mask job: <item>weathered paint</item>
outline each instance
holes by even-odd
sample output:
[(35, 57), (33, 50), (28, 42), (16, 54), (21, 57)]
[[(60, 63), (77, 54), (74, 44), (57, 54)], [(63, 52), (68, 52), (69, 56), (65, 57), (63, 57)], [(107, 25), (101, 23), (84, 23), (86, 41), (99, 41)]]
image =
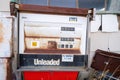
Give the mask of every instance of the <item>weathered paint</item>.
[(9, 80), (13, 80), (12, 77), (12, 66), (11, 62), (12, 64), (12, 60), (13, 59), (9, 58), (7, 60), (7, 67), (6, 65), (7, 69), (7, 77), (6, 75), (7, 78), (5, 79)]
[(9, 59), (4, 58), (0, 58), (0, 80), (12, 80), (12, 75), (11, 77), (12, 73), (11, 64), (11, 60)]
[[(19, 36), (19, 52), (20, 54), (29, 53), (62, 53), (66, 54), (70, 53), (73, 54), (77, 54), (75, 53), (82, 55), (82, 54), (84, 55), (86, 51), (85, 52), (86, 46), (86, 25), (87, 19), (86, 17), (70, 16), (57, 15), (39, 14), (34, 14), (24, 13), (20, 13)], [(35, 17), (32, 17), (33, 16)]]
[[(36, 51), (40, 53), (40, 52), (45, 53), (47, 50), (47, 53), (65, 53), (66, 51), (68, 52), (73, 53), (77, 53), (75, 52), (80, 53), (81, 51), (80, 52), (81, 38), (81, 30), (78, 24), (73, 24), (57, 23), (51, 23), (45, 22), (47, 23), (39, 22), (25, 22), (24, 28), (25, 40), (25, 52), (29, 50), (30, 51), (34, 50), (33, 51), (32, 53), (36, 52)], [(73, 29), (73, 31), (63, 31), (61, 30), (63, 27), (69, 29)], [(71, 50), (69, 51), (66, 50)]]
[[(25, 38), (25, 43), (27, 48), (30, 49), (40, 49), (38, 48), (44, 49), (48, 49), (48, 47), (49, 45), (50, 47), (49, 42), (52, 41), (56, 42), (57, 46), (57, 49), (62, 49), (61, 46), (61, 44), (66, 45), (68, 44), (68, 48), (70, 48), (69, 45), (73, 45), (73, 48), (70, 49), (79, 49), (80, 45), (80, 39), (76, 39), (72, 42), (73, 41), (60, 41), (60, 38)], [(36, 47), (35, 45), (34, 47), (32, 43), (33, 42), (36, 41), (37, 43)], [(65, 49), (67, 49), (67, 47), (62, 47)]]
[(7, 73), (7, 69), (6, 64), (7, 63), (6, 59), (0, 59), (0, 80), (6, 80)]
[[(60, 23), (56, 22), (52, 23), (53, 22), (49, 23), (51, 22), (47, 23), (49, 22), (39, 22), (35, 21), (37, 22), (33, 21), (35, 22), (25, 22), (24, 26), (25, 32), (25, 36), (40, 37), (69, 37), (80, 38), (81, 36), (81, 27), (80, 29), (81, 25), (80, 24), (76, 24), (72, 23), (74, 24), (59, 22)], [(61, 31), (61, 27), (68, 28), (73, 28), (76, 30), (72, 31)]]
[(3, 17), (1, 18), (0, 19), (0, 57), (10, 57), (11, 55), (11, 51), (12, 37), (11, 39), (12, 35), (12, 18), (9, 18)]

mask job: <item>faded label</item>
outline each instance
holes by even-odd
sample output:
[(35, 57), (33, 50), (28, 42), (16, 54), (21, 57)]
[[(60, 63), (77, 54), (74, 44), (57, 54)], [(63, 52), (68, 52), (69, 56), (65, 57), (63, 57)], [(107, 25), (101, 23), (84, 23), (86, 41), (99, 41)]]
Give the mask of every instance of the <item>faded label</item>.
[(62, 62), (73, 62), (74, 56), (75, 55), (69, 54), (62, 54)]
[(42, 59), (38, 60), (40, 59), (34, 59), (34, 65), (60, 65), (60, 59), (56, 60), (50, 59), (52, 60), (46, 60)]
[(77, 22), (77, 17), (69, 17), (69, 21), (72, 22)]

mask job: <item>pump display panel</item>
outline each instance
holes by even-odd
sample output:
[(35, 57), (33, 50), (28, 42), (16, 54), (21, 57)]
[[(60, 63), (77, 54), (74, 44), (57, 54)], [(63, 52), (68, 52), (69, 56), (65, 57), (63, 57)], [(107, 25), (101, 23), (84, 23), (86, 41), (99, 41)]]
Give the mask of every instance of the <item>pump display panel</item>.
[(34, 14), (20, 13), (20, 18), (19, 35), (19, 53), (22, 54), (30, 53), (30, 54), (34, 53), (41, 54), (47, 54), (45, 53), (52, 54), (78, 54), (83, 55), (85, 54), (86, 46), (86, 37), (87, 21), (86, 17), (72, 16), (58, 15), (40, 14)]

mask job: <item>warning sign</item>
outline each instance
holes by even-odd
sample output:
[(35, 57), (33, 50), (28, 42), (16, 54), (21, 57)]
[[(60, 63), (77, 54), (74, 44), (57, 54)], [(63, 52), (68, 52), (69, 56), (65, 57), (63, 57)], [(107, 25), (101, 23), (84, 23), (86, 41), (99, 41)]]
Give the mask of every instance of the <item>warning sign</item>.
[(39, 41), (31, 41), (31, 47), (33, 47), (38, 48), (39, 46)]

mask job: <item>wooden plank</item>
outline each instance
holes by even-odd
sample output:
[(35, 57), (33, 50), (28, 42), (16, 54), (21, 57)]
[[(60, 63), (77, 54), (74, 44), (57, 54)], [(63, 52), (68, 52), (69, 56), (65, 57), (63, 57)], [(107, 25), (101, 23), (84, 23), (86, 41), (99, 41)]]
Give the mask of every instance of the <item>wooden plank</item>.
[(83, 16), (87, 16), (88, 12), (88, 9), (85, 9), (81, 8), (83, 9), (77, 8), (68, 8), (58, 7), (44, 6), (35, 5), (25, 4), (19, 4), (19, 6), (18, 10), (21, 12), (28, 12), (39, 13), (52, 14), (57, 14), (66, 15), (70, 15)]

